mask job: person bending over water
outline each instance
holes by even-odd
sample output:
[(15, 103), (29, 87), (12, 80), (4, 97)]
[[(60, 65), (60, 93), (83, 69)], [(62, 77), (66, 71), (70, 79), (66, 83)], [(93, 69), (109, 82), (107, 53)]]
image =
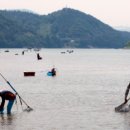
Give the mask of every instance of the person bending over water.
[(16, 98), (16, 95), (11, 92), (7, 90), (4, 90), (0, 91), (0, 96), (2, 99), (2, 101), (0, 107), (0, 113), (3, 114), (4, 108), (5, 100), (8, 100), (7, 110), (7, 114), (11, 114), (11, 110), (14, 102)]

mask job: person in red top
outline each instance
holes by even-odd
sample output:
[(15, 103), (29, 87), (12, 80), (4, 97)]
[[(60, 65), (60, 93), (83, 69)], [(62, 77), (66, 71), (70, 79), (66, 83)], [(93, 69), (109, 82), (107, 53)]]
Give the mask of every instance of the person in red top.
[(0, 113), (3, 113), (4, 109), (5, 100), (8, 100), (7, 110), (7, 114), (11, 114), (11, 110), (14, 102), (16, 98), (16, 95), (11, 92), (7, 90), (4, 90), (0, 91), (0, 96), (2, 99), (2, 101), (0, 107)]

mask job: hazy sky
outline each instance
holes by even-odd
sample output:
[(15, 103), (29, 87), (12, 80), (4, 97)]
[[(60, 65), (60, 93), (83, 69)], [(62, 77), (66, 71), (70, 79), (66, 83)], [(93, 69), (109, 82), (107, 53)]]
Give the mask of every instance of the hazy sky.
[(42, 14), (46, 14), (56, 11), (65, 7), (67, 7), (79, 10), (86, 13), (87, 14), (89, 14), (95, 17), (105, 23), (110, 25), (111, 26), (129, 26), (130, 28), (130, 0), (0, 0), (0, 9), (25, 9), (34, 11), (36, 13)]

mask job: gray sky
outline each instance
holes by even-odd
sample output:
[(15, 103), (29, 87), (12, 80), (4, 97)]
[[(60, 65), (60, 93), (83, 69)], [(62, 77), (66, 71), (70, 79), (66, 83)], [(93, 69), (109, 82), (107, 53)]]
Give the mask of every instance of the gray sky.
[(25, 9), (30, 10), (36, 13), (42, 14), (46, 14), (56, 11), (65, 7), (67, 7), (79, 10), (87, 14), (89, 14), (95, 17), (105, 23), (110, 25), (111, 26), (129, 26), (130, 28), (130, 0), (0, 0), (0, 9)]

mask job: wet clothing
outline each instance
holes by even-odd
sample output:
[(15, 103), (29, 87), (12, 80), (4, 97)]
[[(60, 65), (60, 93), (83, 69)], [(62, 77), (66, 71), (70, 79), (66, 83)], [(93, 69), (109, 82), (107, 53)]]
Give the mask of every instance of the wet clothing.
[(9, 101), (7, 107), (7, 113), (11, 113), (11, 111), (15, 98), (16, 100), (16, 95), (11, 92), (7, 90), (2, 90), (4, 91), (0, 91), (0, 95), (2, 99), (2, 101), (0, 107), (0, 112), (3, 112), (4, 110), (5, 99), (6, 100), (8, 100)]

